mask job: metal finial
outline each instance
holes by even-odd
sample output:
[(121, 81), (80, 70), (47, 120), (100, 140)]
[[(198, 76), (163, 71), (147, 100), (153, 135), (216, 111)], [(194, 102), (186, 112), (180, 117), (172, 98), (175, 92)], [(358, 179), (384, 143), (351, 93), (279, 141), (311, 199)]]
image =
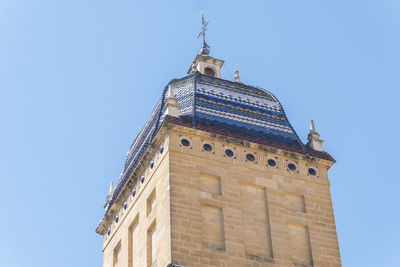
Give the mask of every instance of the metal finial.
[(204, 14), (202, 11), (202, 27), (200, 32), (199, 33), (197, 38), (200, 38), (201, 35), (203, 38), (203, 44), (202, 48), (200, 52), (201, 55), (208, 55), (209, 53), (209, 49), (207, 48), (211, 47), (206, 43), (205, 37), (205, 33), (207, 29), (208, 28), (206, 28), (209, 22), (209, 20), (206, 21), (204, 18)]

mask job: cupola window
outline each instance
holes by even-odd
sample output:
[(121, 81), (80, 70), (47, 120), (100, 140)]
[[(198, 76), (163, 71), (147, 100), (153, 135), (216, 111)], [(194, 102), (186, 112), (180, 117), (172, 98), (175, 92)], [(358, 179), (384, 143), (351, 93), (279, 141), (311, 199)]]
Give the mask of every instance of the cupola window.
[(249, 153), (246, 155), (246, 158), (247, 160), (252, 162), (255, 161), (255, 156), (253, 154)]
[(182, 139), (181, 142), (182, 145), (187, 147), (188, 145), (189, 147), (190, 143), (187, 139)]
[(317, 175), (316, 174), (316, 170), (312, 168), (309, 168), (308, 171), (309, 174), (313, 176)]
[(276, 164), (275, 160), (271, 159), (268, 159), (268, 165), (272, 167), (276, 166)]
[(292, 171), (296, 170), (296, 166), (292, 163), (289, 163), (288, 166), (288, 168)]
[(233, 157), (234, 153), (231, 149), (226, 149), (225, 151), (225, 155), (229, 157)]
[(205, 75), (215, 77), (215, 71), (211, 68), (208, 67), (204, 69), (204, 73)]
[(204, 144), (203, 147), (204, 150), (209, 152), (212, 151), (212, 146), (209, 144)]

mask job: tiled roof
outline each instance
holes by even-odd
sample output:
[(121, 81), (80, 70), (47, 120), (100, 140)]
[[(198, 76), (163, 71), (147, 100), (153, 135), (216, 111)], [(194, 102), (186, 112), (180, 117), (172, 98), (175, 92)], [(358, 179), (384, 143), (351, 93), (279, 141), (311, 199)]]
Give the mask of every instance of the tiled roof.
[[(112, 203), (122, 189), (131, 173), (136, 168), (149, 144), (150, 144), (163, 121), (197, 129), (221, 135), (277, 148), (302, 154), (307, 154), (311, 156), (327, 160), (334, 160), (328, 153), (312, 150), (303, 144), (290, 124), (280, 103), (274, 95), (264, 89), (208, 76), (197, 73), (182, 78), (173, 80), (165, 87), (162, 95), (149, 119), (142, 130), (136, 138), (127, 154), (124, 168), (111, 201)], [(171, 85), (179, 105), (179, 118), (171, 117), (166, 117), (162, 114), (167, 88)]]

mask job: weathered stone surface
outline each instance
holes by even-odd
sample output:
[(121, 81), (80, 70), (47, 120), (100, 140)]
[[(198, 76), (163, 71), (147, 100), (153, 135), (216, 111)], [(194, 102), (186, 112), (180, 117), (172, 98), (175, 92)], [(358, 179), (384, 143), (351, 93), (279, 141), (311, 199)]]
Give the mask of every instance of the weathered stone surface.
[[(326, 267), (341, 265), (327, 173), (332, 162), (301, 157), (294, 158), (277, 149), (272, 151), (251, 143), (236, 143), (228, 142), (201, 131), (174, 126), (161, 137), (164, 152), (160, 155), (156, 149), (150, 160), (154, 161), (154, 167), (145, 171), (146, 180), (143, 184), (138, 181), (136, 197), (129, 196), (126, 200), (128, 209), (120, 208), (118, 223), (112, 222), (110, 234), (104, 236), (104, 267), (121, 266), (152, 266), (150, 262), (149, 231), (156, 225), (156, 246), (154, 266), (167, 266), (172, 262), (178, 266), (316, 266)], [(257, 157), (254, 162), (247, 161), (245, 155), (252, 152)], [(233, 157), (226, 157), (224, 151), (228, 147), (235, 153)], [(117, 265), (114, 265), (115, 248), (120, 245)], [(269, 158), (274, 158), (277, 164), (273, 168), (266, 163)], [(190, 146), (182, 146), (180, 142), (183, 137), (190, 141)], [(213, 148), (209, 152), (202, 149), (205, 143), (209, 143)], [(306, 171), (311, 167), (316, 170), (316, 175), (311, 175)], [(296, 167), (295, 171), (289, 170), (287, 165), (292, 162)]]

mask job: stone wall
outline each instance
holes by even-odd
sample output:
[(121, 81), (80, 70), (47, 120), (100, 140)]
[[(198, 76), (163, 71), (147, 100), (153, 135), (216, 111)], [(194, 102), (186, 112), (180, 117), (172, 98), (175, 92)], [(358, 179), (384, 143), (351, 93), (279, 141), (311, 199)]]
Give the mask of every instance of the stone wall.
[[(161, 154), (157, 149), (150, 161), (154, 162), (153, 168), (147, 167), (142, 176), (138, 177), (134, 195), (130, 194), (129, 195), (117, 214), (119, 222), (113, 221), (108, 231), (104, 236), (103, 245), (103, 267), (140, 267), (151, 266), (152, 261), (155, 266), (166, 266), (171, 262), (170, 213), (169, 166), (168, 152), (165, 148)], [(144, 176), (143, 182), (140, 180)]]
[[(186, 266), (321, 266), (341, 266), (335, 225), (331, 203), (327, 170), (332, 163), (308, 160), (293, 155), (261, 150), (251, 144), (236, 144), (227, 140), (218, 139), (198, 131), (184, 130), (175, 132), (171, 135), (170, 156), (172, 242), (172, 259), (175, 264)], [(268, 165), (268, 159), (275, 159), (275, 166)], [(315, 175), (308, 174), (309, 167), (316, 171)], [(183, 138), (190, 142), (186, 147), (182, 143)], [(290, 163), (296, 167), (293, 171), (287, 167)], [(228, 155), (224, 153), (226, 149), (233, 151)], [(246, 155), (251, 153), (254, 158)]]
[(321, 266), (325, 267), (341, 266), (327, 172), (332, 163), (327, 161), (213, 135), (200, 131), (177, 126), (169, 127), (165, 136), (159, 136), (156, 140), (163, 140), (163, 153), (155, 146), (153, 154), (141, 165), (154, 167), (146, 167), (143, 173), (145, 178), (143, 183), (138, 179), (135, 196), (129, 195), (117, 214), (118, 222), (114, 220), (104, 237), (103, 251), (104, 255), (103, 267), (121, 266), (148, 266), (160, 267), (171, 266)]

